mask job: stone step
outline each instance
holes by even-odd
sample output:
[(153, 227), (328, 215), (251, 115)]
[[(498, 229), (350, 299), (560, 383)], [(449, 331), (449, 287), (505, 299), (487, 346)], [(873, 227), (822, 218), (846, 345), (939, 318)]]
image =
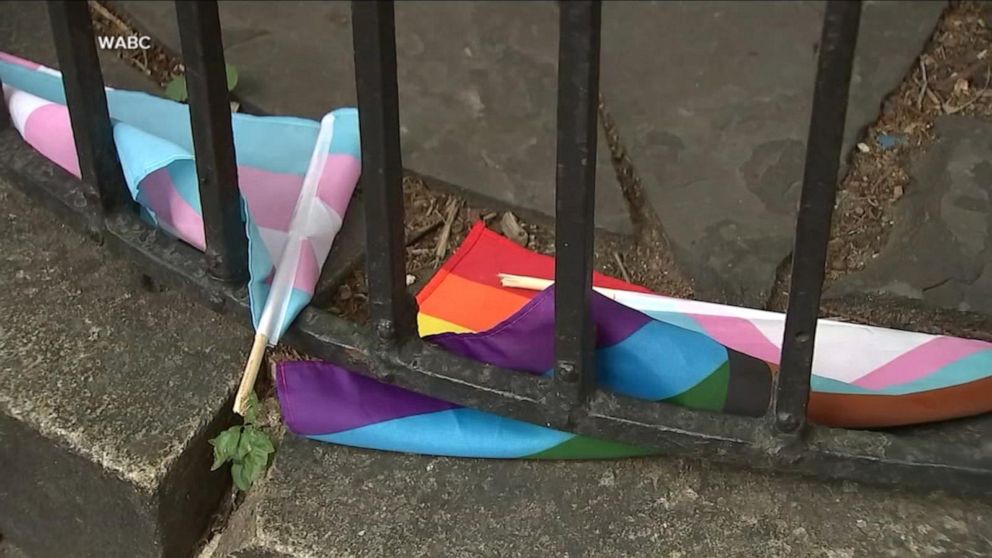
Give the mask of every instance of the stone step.
[[(136, 271), (88, 239), (58, 223), (54, 216), (0, 180), (0, 308), (4, 309), (0, 333), (0, 556), (188, 556), (193, 552), (230, 483), (227, 472), (210, 472), (211, 449), (207, 441), (231, 420), (230, 403), (251, 333), (172, 292), (148, 292)], [(36, 1), (0, 3), (0, 49), (57, 68), (45, 5)], [(63, 180), (69, 175), (27, 154), (15, 136), (4, 133), (3, 160), (18, 162), (4, 169), (4, 176), (13, 179), (27, 175), (46, 180)], [(108, 51), (99, 53), (107, 85), (156, 93), (159, 88)]]
[(0, 536), (28, 556), (174, 557), (191, 555), (230, 483), (227, 471), (210, 472), (211, 448), (206, 441), (231, 421), (230, 405), (251, 333), (191, 302), (180, 293), (143, 291), (139, 275), (90, 240), (61, 225), (19, 193), (0, 182), (0, 308), (4, 309), (0, 332)]
[(212, 556), (245, 558), (287, 556), (647, 556), (670, 557), (707, 556), (830, 556), (987, 555), (992, 549), (992, 504), (938, 495), (915, 494), (845, 483), (824, 483), (786, 475), (772, 475), (688, 460), (658, 457), (614, 461), (558, 462), (458, 459), (396, 454), (335, 446), (286, 435), (266, 479), (252, 489), (243, 505), (234, 513)]

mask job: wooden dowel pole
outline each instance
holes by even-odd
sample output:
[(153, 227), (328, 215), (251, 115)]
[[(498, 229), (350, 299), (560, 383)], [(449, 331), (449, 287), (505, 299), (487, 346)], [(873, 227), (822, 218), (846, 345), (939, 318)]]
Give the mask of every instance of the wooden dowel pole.
[[(554, 282), (550, 280), (533, 277), (501, 273), (498, 276), (503, 287), (540, 291), (552, 286)], [(623, 293), (629, 294), (629, 292), (610, 288), (594, 287), (595, 291), (609, 298), (614, 299)]]
[(267, 337), (262, 334), (255, 334), (253, 345), (239, 386), (233, 408), (234, 412), (240, 415), (244, 415), (249, 397), (253, 390), (261, 363), (267, 344)]

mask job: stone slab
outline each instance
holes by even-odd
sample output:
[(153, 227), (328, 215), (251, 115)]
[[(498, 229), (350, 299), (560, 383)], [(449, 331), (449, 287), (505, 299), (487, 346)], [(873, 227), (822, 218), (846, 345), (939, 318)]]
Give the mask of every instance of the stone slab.
[(664, 557), (715, 556), (841, 556), (984, 555), (992, 551), (992, 505), (937, 495), (910, 494), (841, 483), (826, 484), (788, 476), (774, 476), (694, 461), (660, 458), (581, 462), (543, 462), (454, 459), (392, 454), (333, 446), (288, 436), (283, 442), (266, 481), (255, 488), (231, 520), (214, 556), (260, 557), (293, 556), (641, 556)]
[(992, 122), (966, 116), (946, 115), (938, 118), (934, 130), (937, 139), (913, 164), (911, 170), (912, 181), (895, 207), (894, 224), (887, 242), (876, 259), (862, 271), (842, 278), (828, 290), (828, 297), (852, 293), (883, 293), (918, 299), (930, 306), (992, 314)]
[[(507, 204), (554, 215), (556, 89), (557, 85), (557, 9), (552, 2), (403, 2), (396, 5), (396, 21), (401, 130), (404, 165), (414, 171)], [(238, 95), (267, 112), (320, 118), (330, 107), (355, 104), (353, 51), (349, 4), (341, 2), (223, 2), (220, 6), (227, 61), (239, 69)], [(600, 133), (597, 172), (597, 225), (617, 233), (632, 232), (629, 214), (614, 174), (604, 134)], [(172, 50), (179, 52), (178, 31), (171, 2), (123, 2), (113, 3)]]
[(226, 472), (210, 472), (211, 449), (207, 441), (231, 420), (229, 408), (251, 333), (199, 307), (177, 292), (147, 293), (137, 273), (86, 238), (65, 227), (5, 183), (0, 188), (0, 294), (0, 432), (0, 536), (30, 556), (187, 556), (198, 542), (230, 481)]
[[(677, 260), (694, 282), (698, 297), (753, 306), (765, 304), (777, 269), (791, 251), (823, 7), (823, 2), (665, 2), (609, 2), (603, 9), (602, 89), (622, 139), (674, 246)], [(557, 28), (554, 5), (549, 2), (403, 3), (396, 8), (404, 156), (411, 169), (474, 191), (549, 214), (553, 213), (554, 104)], [(346, 4), (228, 2), (221, 5), (229, 60), (245, 70), (244, 95), (255, 103), (278, 112), (318, 115), (328, 104), (353, 102), (349, 9)], [(946, 2), (866, 2), (852, 86), (846, 141), (848, 147), (877, 114), (884, 97), (900, 83), (927, 41)], [(631, 224), (600, 138), (598, 224), (625, 232)], [(174, 17), (167, 2), (117, 2), (174, 49), (178, 43)]]
[[(822, 2), (616, 2), (603, 9), (603, 88), (608, 106), (676, 252), (676, 258), (695, 283), (697, 297), (753, 306), (766, 303), (777, 269), (792, 250), (793, 228), (801, 181), (823, 9)], [(945, 2), (865, 2), (852, 81), (846, 136), (847, 147), (876, 118), (883, 98), (900, 83), (928, 40)]]

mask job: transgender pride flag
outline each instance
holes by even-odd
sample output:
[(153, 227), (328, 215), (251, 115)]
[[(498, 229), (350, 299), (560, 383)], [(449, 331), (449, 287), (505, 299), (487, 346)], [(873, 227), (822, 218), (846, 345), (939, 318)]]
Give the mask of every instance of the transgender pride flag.
[[(188, 106), (141, 92), (106, 89), (115, 142), (129, 191), (142, 209), (143, 216), (167, 232), (203, 251), (206, 245), (197, 182)], [(286, 245), (289, 226), (320, 126), (316, 121), (293, 117), (262, 117), (232, 113), (232, 125), (249, 250), (249, 290), (254, 323), (257, 327), (275, 267)], [(283, 332), (312, 297), (315, 284), (347, 208), (360, 173), (360, 148), (357, 111), (351, 107), (333, 111), (333, 136), (317, 191), (318, 200), (310, 214), (288, 310), (278, 333)], [(78, 177), (80, 171), (59, 72), (0, 51), (0, 72), (5, 100), (13, 124), (28, 144), (59, 166)]]

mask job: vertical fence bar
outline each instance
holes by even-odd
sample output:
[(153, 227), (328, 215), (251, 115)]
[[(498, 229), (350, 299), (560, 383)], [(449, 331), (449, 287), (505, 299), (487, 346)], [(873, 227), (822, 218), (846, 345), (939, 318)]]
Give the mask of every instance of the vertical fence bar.
[(192, 133), (205, 233), (207, 272), (216, 279), (234, 282), (243, 281), (247, 276), (247, 241), (242, 220), (226, 73), (218, 10), (216, 1), (175, 1), (187, 85)]
[(6, 106), (6, 102), (2, 102), (2, 91), (3, 83), (0, 79), (0, 131), (10, 126), (11, 122)]
[(361, 185), (364, 197), (366, 226), (366, 260), (371, 324), (382, 341), (402, 342), (416, 333), (415, 304), (406, 289), (402, 176), (403, 171), (400, 147), (394, 10), (392, 2), (355, 0), (351, 5), (357, 96), (359, 112), (362, 159)]
[[(100, 200), (91, 200), (106, 212), (130, 205), (132, 201), (126, 185), (113, 138), (113, 131), (108, 109), (104, 84), (87, 3), (68, 1), (49, 1), (48, 9), (55, 47), (63, 78), (63, 84), (82, 179), (95, 187)], [(89, 199), (92, 195), (87, 191), (85, 195)]]
[(781, 367), (776, 389), (775, 406), (776, 425), (782, 432), (794, 432), (804, 427), (809, 394), (816, 330), (832, 216), (835, 199), (851, 75), (859, 25), (861, 5), (859, 1), (831, 0), (827, 5), (822, 31), (802, 189), (795, 236), (789, 301), (784, 334)]
[(591, 300), (597, 142), (601, 6), (599, 1), (576, 1), (560, 2), (557, 129), (556, 208), (555, 319), (556, 389), (559, 397), (573, 405), (582, 403), (595, 385), (595, 341), (590, 306)]

